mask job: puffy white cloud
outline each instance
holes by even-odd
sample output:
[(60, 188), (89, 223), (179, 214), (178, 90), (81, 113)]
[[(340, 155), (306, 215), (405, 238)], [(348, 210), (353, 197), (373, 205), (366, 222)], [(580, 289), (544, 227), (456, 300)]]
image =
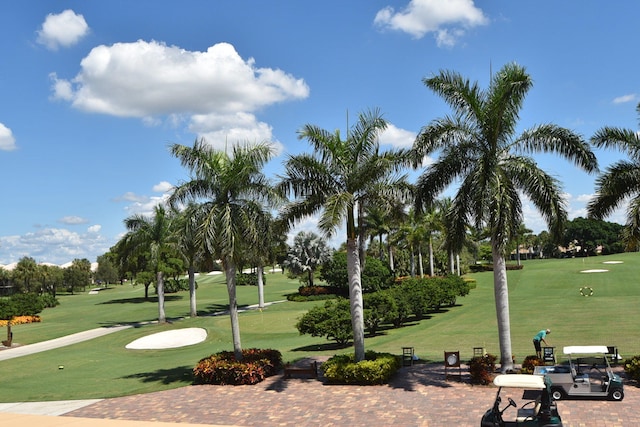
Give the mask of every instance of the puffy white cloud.
[(153, 186), (152, 190), (157, 193), (166, 193), (173, 189), (174, 186), (170, 183), (166, 181), (161, 181), (161, 182)]
[(190, 130), (206, 138), (213, 145), (220, 146), (226, 142), (260, 142), (272, 139), (272, 130), (270, 126), (257, 120), (254, 113), (258, 110), (276, 103), (309, 97), (309, 88), (303, 79), (297, 79), (281, 70), (256, 67), (253, 59), (242, 59), (231, 44), (220, 43), (210, 47), (204, 52), (187, 50), (155, 41), (149, 42), (140, 40), (132, 43), (119, 43), (109, 46), (96, 46), (81, 62), (81, 70), (72, 80), (62, 79), (55, 74), (51, 75), (53, 98), (70, 102), (76, 108), (86, 111), (125, 117), (139, 117), (149, 124), (156, 124), (159, 116), (165, 117), (173, 124), (188, 122)]
[(403, 129), (399, 128), (394, 125), (389, 123), (387, 127), (380, 135), (379, 140), (381, 144), (385, 144), (390, 145), (397, 148), (411, 148), (414, 142), (416, 137), (416, 133)]
[(77, 43), (85, 36), (89, 33), (89, 28), (82, 14), (77, 14), (72, 10), (66, 10), (59, 14), (48, 14), (41, 28), (38, 32), (37, 42), (45, 46), (51, 50), (56, 50), (60, 47), (68, 47)]
[(486, 24), (488, 20), (480, 9), (475, 6), (473, 0), (450, 0), (446, 1), (436, 0), (411, 0), (405, 8), (397, 12), (393, 7), (388, 6), (378, 11), (373, 23), (381, 29), (388, 29), (406, 32), (417, 38), (421, 38), (428, 33), (434, 33), (438, 46), (453, 46), (464, 33), (464, 29)]
[(11, 130), (11, 129), (7, 128), (4, 124), (0, 123), (0, 150), (5, 151), (10, 151), (16, 149), (15, 139)]
[(99, 229), (92, 225), (87, 233), (78, 233), (62, 228), (43, 228), (36, 231), (22, 235), (6, 236), (0, 237), (0, 264), (7, 264), (14, 262), (25, 256), (33, 257), (38, 262), (44, 262), (60, 265), (76, 258), (86, 258), (93, 261), (97, 256), (107, 252), (114, 242), (110, 242), (98, 233)]

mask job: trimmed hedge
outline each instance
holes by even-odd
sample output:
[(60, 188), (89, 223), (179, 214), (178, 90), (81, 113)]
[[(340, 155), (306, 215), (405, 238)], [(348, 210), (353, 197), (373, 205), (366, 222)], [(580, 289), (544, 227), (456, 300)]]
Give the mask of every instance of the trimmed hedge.
[(278, 350), (268, 349), (246, 349), (242, 350), (243, 358), (241, 362), (236, 361), (233, 352), (227, 351), (220, 352), (200, 360), (193, 370), (196, 384), (237, 385), (250, 385), (258, 383), (270, 376), (277, 374), (282, 367), (282, 355)]
[(624, 361), (624, 370), (628, 375), (629, 378), (635, 381), (640, 381), (640, 355), (636, 355), (631, 358)]
[(371, 351), (367, 351), (365, 355), (365, 360), (356, 363), (353, 354), (349, 355), (337, 355), (332, 357), (321, 365), (324, 375), (329, 383), (334, 384), (367, 385), (378, 385), (387, 383), (401, 366), (401, 361), (400, 357), (389, 353), (378, 353)]

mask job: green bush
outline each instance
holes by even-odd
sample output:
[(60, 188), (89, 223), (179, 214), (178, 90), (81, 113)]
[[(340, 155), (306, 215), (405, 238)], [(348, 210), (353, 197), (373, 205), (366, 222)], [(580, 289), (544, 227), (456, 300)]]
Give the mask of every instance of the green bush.
[(324, 294), (304, 296), (298, 293), (286, 294), (286, 296), (288, 301), (300, 302), (315, 301), (321, 301), (331, 299), (335, 299), (339, 297), (334, 294)]
[(640, 355), (636, 355), (631, 358), (624, 361), (624, 370), (628, 375), (629, 378), (635, 381), (640, 381)]
[(523, 374), (533, 374), (536, 366), (544, 366), (545, 364), (543, 360), (539, 358), (535, 355), (528, 355), (524, 360), (522, 364), (522, 370), (521, 370)]
[(469, 366), (471, 381), (472, 384), (476, 384), (487, 385), (491, 383), (493, 379), (493, 375), (495, 371), (495, 363), (497, 359), (496, 355), (487, 354), (485, 355), (472, 358), (469, 362)]
[[(189, 279), (183, 278), (177, 279), (171, 278), (164, 281), (164, 293), (176, 293), (180, 291), (189, 291)], [(196, 287), (197, 289), (197, 282)]]
[(268, 377), (277, 374), (282, 367), (282, 355), (278, 350), (266, 349), (246, 349), (242, 351), (243, 359), (241, 362), (236, 361), (233, 352), (227, 351), (220, 352), (200, 360), (193, 370), (196, 384), (237, 385), (251, 385), (262, 381)]
[(51, 308), (55, 307), (61, 303), (52, 295), (47, 293), (40, 295), (40, 298), (44, 306), (44, 308)]
[[(257, 273), (237, 273), (236, 276), (236, 286), (258, 286)], [(267, 285), (266, 277), (263, 273), (263, 285)]]
[(335, 340), (341, 346), (346, 346), (353, 337), (349, 300), (338, 298), (340, 299), (326, 301), (324, 305), (314, 307), (302, 316), (297, 322), (296, 327), (300, 334), (308, 334), (315, 337), (325, 337), (329, 340)]
[[(365, 266), (361, 273), (361, 280), (363, 292), (373, 292), (388, 288), (393, 284), (393, 274), (386, 265), (376, 258), (370, 257), (366, 257)], [(331, 260), (324, 264), (321, 271), (320, 278), (328, 284), (340, 290), (342, 295), (348, 296), (349, 289), (346, 256), (346, 252), (335, 252)]]
[(392, 295), (388, 292), (383, 291), (363, 295), (364, 303), (364, 321), (367, 332), (373, 337), (380, 328), (382, 324), (391, 323), (398, 317), (398, 311), (396, 302)]
[(356, 363), (353, 354), (349, 355), (337, 355), (332, 357), (322, 364), (322, 369), (328, 382), (334, 384), (373, 385), (384, 384), (388, 382), (401, 366), (400, 357), (387, 353), (376, 353), (372, 351), (367, 351), (365, 355), (365, 360)]

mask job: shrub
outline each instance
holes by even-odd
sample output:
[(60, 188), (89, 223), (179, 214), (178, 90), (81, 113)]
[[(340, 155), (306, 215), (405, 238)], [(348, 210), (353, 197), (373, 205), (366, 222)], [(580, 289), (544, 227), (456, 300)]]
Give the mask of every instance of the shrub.
[(636, 355), (629, 359), (626, 359), (624, 363), (624, 371), (627, 373), (629, 378), (635, 381), (640, 381), (640, 355)]
[(296, 327), (300, 334), (308, 334), (315, 337), (325, 337), (329, 340), (335, 340), (341, 346), (346, 346), (353, 337), (350, 310), (350, 305), (348, 300), (340, 298), (341, 299), (326, 301), (324, 305), (314, 307), (302, 316), (297, 322)]
[(233, 352), (227, 351), (220, 352), (200, 360), (193, 370), (196, 383), (201, 384), (232, 385), (251, 385), (262, 381), (268, 377), (277, 374), (282, 367), (282, 355), (278, 350), (266, 349), (257, 349), (246, 349), (242, 351), (243, 359), (241, 362), (236, 361)]
[(472, 358), (469, 363), (470, 376), (472, 384), (477, 384), (486, 385), (490, 384), (493, 379), (493, 375), (495, 371), (495, 363), (497, 359), (496, 355), (487, 354), (485, 355)]
[(368, 350), (365, 355), (365, 360), (356, 363), (353, 354), (349, 355), (337, 355), (332, 357), (322, 365), (322, 369), (328, 382), (334, 384), (375, 385), (384, 384), (388, 382), (401, 366), (400, 358), (395, 355), (387, 353), (376, 353)]
[[(258, 284), (257, 277), (257, 273), (237, 273), (236, 276), (236, 286), (257, 286)], [(263, 285), (267, 285), (266, 277), (263, 273)]]
[(374, 336), (382, 324), (387, 323), (391, 323), (398, 317), (398, 311), (396, 302), (392, 295), (388, 292), (376, 292), (369, 294), (364, 294), (364, 319), (365, 327), (369, 334)]
[(313, 301), (319, 301), (338, 298), (338, 296), (334, 294), (324, 294), (304, 296), (298, 293), (286, 294), (286, 296), (288, 301), (300, 302)]
[[(180, 291), (189, 291), (189, 279), (184, 278), (178, 279), (171, 278), (164, 281), (164, 293), (176, 293)], [(197, 282), (196, 287), (197, 289)]]
[(534, 371), (536, 366), (544, 366), (544, 363), (545, 364), (543, 360), (534, 355), (528, 355), (524, 360), (522, 364), (522, 373), (525, 374), (533, 374)]
[[(363, 292), (372, 292), (388, 288), (393, 284), (393, 274), (386, 265), (376, 258), (370, 257), (366, 257), (365, 266), (361, 273), (361, 280)], [(320, 278), (331, 286), (340, 289), (345, 296), (348, 295), (348, 276), (346, 258), (346, 252), (335, 252), (332, 259), (324, 264), (321, 271)]]
[(53, 295), (44, 293), (46, 294), (40, 295), (40, 298), (45, 308), (51, 308), (55, 307), (60, 304), (58, 300)]

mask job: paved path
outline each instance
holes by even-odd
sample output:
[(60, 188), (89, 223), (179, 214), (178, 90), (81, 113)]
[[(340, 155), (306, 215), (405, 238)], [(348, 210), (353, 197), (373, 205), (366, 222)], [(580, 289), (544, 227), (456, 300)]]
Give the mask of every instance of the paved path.
[[(340, 386), (326, 385), (322, 381), (296, 378), (285, 380), (280, 376), (272, 377), (255, 386), (220, 386), (198, 385), (143, 395), (106, 399), (71, 412), (65, 416), (107, 419), (138, 420), (216, 425), (259, 426), (372, 426), (478, 426), (483, 413), (492, 406), (497, 389), (493, 387), (469, 385), (466, 373), (462, 378), (445, 381), (442, 364), (419, 364), (411, 367), (403, 367), (392, 384), (381, 386)], [(625, 399), (621, 402), (594, 400), (570, 400), (558, 402), (558, 409), (565, 427), (624, 427), (640, 425), (640, 389), (628, 384), (625, 389)], [(505, 413), (505, 419), (515, 419), (515, 409), (509, 408)], [(507, 395), (522, 403), (522, 392)]]

